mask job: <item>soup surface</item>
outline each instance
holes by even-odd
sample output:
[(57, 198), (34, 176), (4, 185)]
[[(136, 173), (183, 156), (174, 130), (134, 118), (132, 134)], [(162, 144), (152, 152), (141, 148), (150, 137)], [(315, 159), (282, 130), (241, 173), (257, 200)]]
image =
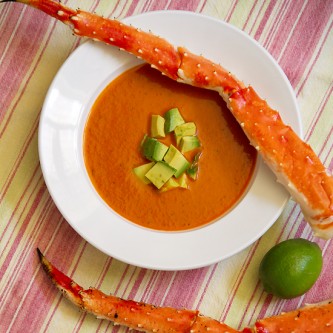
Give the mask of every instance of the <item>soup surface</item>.
[[(172, 81), (147, 65), (143, 65), (129, 70), (110, 83), (95, 101), (86, 124), (84, 135), (84, 155), (87, 172), (96, 190), (105, 202), (120, 215), (128, 220), (145, 227), (159, 230), (170, 231), (188, 230), (210, 223), (230, 210), (242, 196), (252, 176), (256, 159), (256, 151), (249, 143), (243, 132), (226, 107), (225, 103), (216, 92), (200, 89)], [(195, 122), (202, 147), (202, 152), (199, 162), (198, 178), (194, 181), (189, 179), (189, 189), (178, 188), (161, 193), (154, 186), (144, 184), (133, 174), (132, 169), (149, 161), (145, 160), (140, 151), (140, 144), (145, 134), (149, 134), (151, 114), (162, 114), (174, 107), (178, 107), (186, 122)]]

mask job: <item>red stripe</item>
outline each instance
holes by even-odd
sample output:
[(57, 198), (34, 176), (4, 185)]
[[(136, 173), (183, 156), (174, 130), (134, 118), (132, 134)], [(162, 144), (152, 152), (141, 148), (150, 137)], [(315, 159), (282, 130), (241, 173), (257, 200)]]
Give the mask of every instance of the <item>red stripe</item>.
[[(276, 4), (276, 1), (271, 1), (268, 6), (260, 23), (258, 27), (254, 36), (254, 37), (256, 40), (260, 40), (261, 38), (261, 36), (266, 26), (267, 22), (272, 14), (273, 11)], [(277, 21), (276, 17), (273, 26), (274, 27)], [(280, 11), (278, 15), (281, 15), (279, 14), (283, 11)]]
[(232, 6), (229, 10), (228, 14), (226, 15), (225, 20), (227, 22), (229, 22), (232, 16), (237, 5), (237, 1), (234, 1), (233, 5)]
[(274, 39), (280, 26), (284, 21), (283, 19), (288, 11), (288, 9), (290, 5), (290, 0), (286, 1), (281, 4), (281, 2), (279, 3), (280, 7), (275, 10), (279, 10), (278, 11), (277, 15), (274, 16), (274, 20), (272, 24), (271, 23), (272, 28), (270, 29), (268, 34), (263, 44), (266, 49), (269, 49), (269, 47), (272, 43), (276, 44)]

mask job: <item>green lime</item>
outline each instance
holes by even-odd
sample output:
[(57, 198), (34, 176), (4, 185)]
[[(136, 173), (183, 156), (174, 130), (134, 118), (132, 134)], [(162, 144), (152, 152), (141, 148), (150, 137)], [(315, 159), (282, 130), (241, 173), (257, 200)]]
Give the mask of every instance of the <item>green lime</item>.
[(261, 262), (259, 270), (259, 277), (263, 284), (265, 291), (278, 297), (287, 299), (296, 297), (301, 295), (310, 289), (318, 278), (321, 272), (323, 261), (320, 247), (316, 243), (300, 238), (298, 239), (292, 239), (284, 241), (276, 245), (266, 253)]

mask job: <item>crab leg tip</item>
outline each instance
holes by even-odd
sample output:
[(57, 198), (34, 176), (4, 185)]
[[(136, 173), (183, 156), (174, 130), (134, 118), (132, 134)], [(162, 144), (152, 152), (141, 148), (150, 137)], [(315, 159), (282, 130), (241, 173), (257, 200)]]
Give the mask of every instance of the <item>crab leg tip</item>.
[(41, 260), (45, 257), (44, 256), (38, 247), (36, 248), (37, 252), (37, 253), (39, 257), (40, 261), (43, 261)]

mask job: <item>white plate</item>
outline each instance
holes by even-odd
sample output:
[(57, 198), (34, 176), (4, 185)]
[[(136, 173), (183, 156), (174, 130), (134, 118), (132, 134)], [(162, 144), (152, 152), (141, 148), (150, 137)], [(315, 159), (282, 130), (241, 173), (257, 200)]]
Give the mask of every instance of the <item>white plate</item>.
[[(148, 230), (125, 221), (111, 210), (99, 197), (92, 186), (85, 170), (82, 148), (82, 137), (84, 125), (92, 104), (105, 85), (126, 69), (140, 63), (137, 59), (110, 46), (91, 41), (82, 45), (72, 54), (59, 71), (50, 88), (41, 115), (39, 134), (39, 149), (41, 165), (47, 186), (55, 203), (65, 218), (76, 231), (91, 244), (105, 253), (122, 261), (142, 267), (163, 270), (178, 270), (202, 267), (219, 261), (237, 253), (255, 241), (273, 224), (280, 214), (289, 197), (285, 190), (277, 184), (273, 175), (259, 158), (255, 177), (246, 196), (230, 213), (216, 222), (200, 229), (185, 232), (171, 233)], [(124, 21), (144, 30), (150, 30), (176, 45), (185, 46), (194, 53), (203, 54), (208, 58), (223, 65), (248, 84), (252, 84), (262, 97), (268, 100), (271, 106), (279, 110), (285, 122), (289, 124), (301, 135), (301, 123), (296, 99), (290, 84), (283, 72), (270, 55), (252, 39), (239, 30), (221, 21), (189, 12), (169, 11), (165, 12), (152, 12), (128, 18)]]

